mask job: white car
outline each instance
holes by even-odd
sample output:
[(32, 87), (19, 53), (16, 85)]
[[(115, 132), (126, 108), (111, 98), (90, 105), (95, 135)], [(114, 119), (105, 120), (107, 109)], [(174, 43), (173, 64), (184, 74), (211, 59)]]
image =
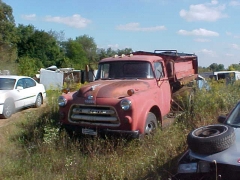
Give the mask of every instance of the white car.
[(46, 97), (46, 92), (44, 86), (40, 84), (33, 79), (29, 77), (25, 76), (5, 75), (0, 75), (0, 115), (4, 118), (8, 118), (18, 109), (19, 109), (30, 106), (40, 107), (45, 99)]

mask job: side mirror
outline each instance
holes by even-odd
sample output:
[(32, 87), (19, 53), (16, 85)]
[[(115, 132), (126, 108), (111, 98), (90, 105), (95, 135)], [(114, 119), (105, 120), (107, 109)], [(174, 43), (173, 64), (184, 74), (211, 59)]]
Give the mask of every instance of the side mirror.
[(16, 90), (17, 89), (18, 90), (22, 90), (24, 88), (21, 86), (17, 86)]
[(217, 120), (218, 120), (219, 123), (224, 123), (225, 119), (226, 121), (226, 116), (222, 115), (220, 116), (219, 116)]

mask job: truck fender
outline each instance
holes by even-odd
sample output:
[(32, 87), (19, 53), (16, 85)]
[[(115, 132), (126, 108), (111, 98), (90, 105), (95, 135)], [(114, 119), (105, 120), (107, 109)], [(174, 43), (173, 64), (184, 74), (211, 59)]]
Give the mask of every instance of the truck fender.
[(153, 100), (148, 100), (150, 101), (146, 101), (143, 105), (142, 104), (139, 110), (139, 112), (142, 112), (137, 114), (139, 115), (135, 118), (137, 119), (136, 123), (134, 122), (133, 128), (139, 130), (141, 134), (144, 133), (145, 125), (146, 120), (149, 112), (151, 112), (152, 109), (155, 109), (155, 112), (153, 112), (156, 116), (158, 121), (161, 121), (161, 117), (157, 117), (156, 111), (159, 111), (159, 114), (161, 114), (161, 112), (159, 108)]

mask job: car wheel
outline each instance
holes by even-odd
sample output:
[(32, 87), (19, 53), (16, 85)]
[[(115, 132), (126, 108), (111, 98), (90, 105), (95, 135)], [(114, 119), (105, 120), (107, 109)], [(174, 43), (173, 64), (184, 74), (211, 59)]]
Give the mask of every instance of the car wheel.
[(155, 114), (154, 114), (150, 112), (149, 111), (145, 124), (144, 135), (153, 135), (156, 130), (158, 126), (157, 121)]
[(219, 152), (224, 150), (230, 147), (234, 141), (235, 137), (234, 128), (230, 126), (219, 124), (215, 125), (210, 125), (201, 127), (194, 130), (189, 133), (187, 137), (187, 142), (189, 147), (193, 152), (203, 154), (211, 154)]
[(35, 107), (37, 108), (41, 106), (43, 101), (42, 102), (42, 98), (41, 94), (38, 94), (38, 95), (35, 102)]
[(15, 110), (14, 103), (10, 101), (6, 101), (4, 104), (3, 109), (3, 114), (2, 114), (5, 119), (6, 117), (6, 119), (11, 117), (12, 115), (13, 113), (14, 115)]

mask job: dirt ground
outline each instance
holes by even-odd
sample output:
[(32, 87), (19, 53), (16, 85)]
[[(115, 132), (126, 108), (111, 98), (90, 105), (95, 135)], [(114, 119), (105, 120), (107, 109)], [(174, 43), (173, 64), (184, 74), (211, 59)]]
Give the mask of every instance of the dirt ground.
[[(39, 108), (25, 108), (23, 109), (18, 111), (9, 118), (7, 119), (0, 118), (0, 128), (1, 128), (10, 124), (14, 122), (15, 122), (22, 117), (25, 113), (35, 111), (39, 109)], [(46, 106), (46, 104), (43, 104), (40, 108), (42, 108)]]

